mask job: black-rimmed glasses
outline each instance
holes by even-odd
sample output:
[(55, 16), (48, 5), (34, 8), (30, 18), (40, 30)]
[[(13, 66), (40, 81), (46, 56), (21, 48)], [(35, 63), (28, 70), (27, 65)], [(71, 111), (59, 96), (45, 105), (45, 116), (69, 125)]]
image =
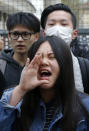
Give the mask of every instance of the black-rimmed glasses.
[(15, 31), (13, 32), (9, 32), (9, 34), (11, 38), (11, 39), (16, 40), (21, 36), (23, 40), (26, 40), (30, 39), (32, 34), (36, 34), (32, 32), (21, 32)]

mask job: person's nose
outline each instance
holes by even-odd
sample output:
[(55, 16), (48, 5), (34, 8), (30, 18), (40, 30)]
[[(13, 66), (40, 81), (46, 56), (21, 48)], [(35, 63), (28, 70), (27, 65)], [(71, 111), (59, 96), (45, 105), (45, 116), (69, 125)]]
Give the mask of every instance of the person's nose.
[(60, 23), (59, 22), (54, 25), (59, 26), (60, 26)]
[(44, 66), (45, 65), (49, 65), (49, 61), (48, 58), (44, 57), (42, 59), (41, 65)]
[(23, 39), (21, 35), (19, 35), (18, 40), (19, 41), (23, 41)]

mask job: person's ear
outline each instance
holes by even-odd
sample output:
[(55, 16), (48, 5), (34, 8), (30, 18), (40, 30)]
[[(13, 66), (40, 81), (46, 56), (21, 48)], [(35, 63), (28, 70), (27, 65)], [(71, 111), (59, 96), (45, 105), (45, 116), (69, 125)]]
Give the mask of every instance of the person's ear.
[(42, 30), (42, 35), (45, 36), (45, 29)]
[(75, 39), (78, 35), (78, 30), (74, 29), (76, 30), (73, 30), (72, 37), (72, 39)]
[(36, 33), (35, 36), (35, 41), (37, 41), (39, 37), (39, 33)]
[(11, 40), (10, 35), (8, 32), (8, 42)]
[(40, 35), (45, 36), (45, 29), (41, 29), (40, 34)]

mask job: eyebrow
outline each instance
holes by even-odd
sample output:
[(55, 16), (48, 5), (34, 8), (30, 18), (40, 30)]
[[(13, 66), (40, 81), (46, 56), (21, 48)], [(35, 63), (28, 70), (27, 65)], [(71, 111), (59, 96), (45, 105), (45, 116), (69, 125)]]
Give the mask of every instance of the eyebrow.
[[(50, 54), (54, 54), (54, 52), (47, 52), (47, 54), (52, 55)], [(44, 52), (37, 52), (39, 53), (35, 53), (38, 55), (42, 54)]]
[(59, 21), (64, 22), (69, 20), (65, 19), (57, 20), (53, 19), (49, 19), (51, 20), (48, 20), (48, 22), (52, 22), (50, 21), (54, 22)]

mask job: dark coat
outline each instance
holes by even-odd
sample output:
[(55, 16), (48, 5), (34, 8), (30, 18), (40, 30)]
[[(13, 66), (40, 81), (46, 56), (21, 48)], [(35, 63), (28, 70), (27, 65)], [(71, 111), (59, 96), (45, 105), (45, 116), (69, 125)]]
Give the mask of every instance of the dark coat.
[(1, 52), (0, 57), (0, 59), (4, 59), (2, 60), (6, 61), (6, 65), (4, 75), (6, 83), (6, 88), (9, 88), (15, 86), (19, 83), (20, 79), (20, 77), (23, 67), (13, 59), (13, 55), (14, 53), (12, 49), (5, 49)]
[(4, 77), (1, 71), (0, 72), (0, 99), (5, 88), (5, 83), (6, 85)]

